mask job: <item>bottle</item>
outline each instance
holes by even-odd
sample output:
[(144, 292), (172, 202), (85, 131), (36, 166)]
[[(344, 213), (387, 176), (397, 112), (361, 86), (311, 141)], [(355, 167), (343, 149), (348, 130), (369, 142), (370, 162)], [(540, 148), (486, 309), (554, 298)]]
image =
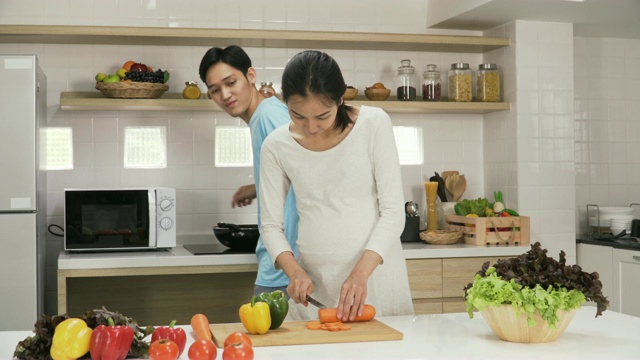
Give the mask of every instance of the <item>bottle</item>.
[(265, 98), (268, 98), (276, 95), (276, 91), (275, 90), (272, 86), (272, 82), (261, 82), (261, 86), (259, 90), (260, 94), (261, 92)]
[(403, 101), (411, 100), (415, 100), (417, 94), (415, 74), (415, 68), (409, 64), (411, 64), (411, 60), (405, 59), (401, 61), (401, 65), (397, 71), (397, 99)]
[(496, 64), (489, 63), (491, 64), (479, 64), (477, 75), (477, 96), (476, 94), (477, 101), (488, 102), (496, 102), (500, 101), (500, 75)]
[(472, 89), (473, 85), (472, 78), (472, 73), (468, 63), (452, 63), (448, 75), (449, 79), (448, 84), (448, 89), (449, 101), (466, 102), (472, 101)]
[(427, 70), (423, 73), (422, 92), (423, 100), (428, 101), (437, 101), (441, 100), (441, 81), (440, 72), (436, 70), (437, 65), (432, 64), (427, 65)]
[(184, 99), (199, 99), (201, 95), (201, 92), (197, 85), (197, 82), (190, 81), (186, 81), (188, 82), (185, 82), (186, 87), (183, 90), (182, 95)]

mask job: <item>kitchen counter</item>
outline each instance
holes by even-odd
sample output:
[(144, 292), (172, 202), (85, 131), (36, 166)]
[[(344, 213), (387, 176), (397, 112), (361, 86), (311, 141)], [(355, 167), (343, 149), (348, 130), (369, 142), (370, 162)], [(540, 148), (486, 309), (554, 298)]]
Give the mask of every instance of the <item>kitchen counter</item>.
[(581, 243), (592, 245), (602, 246), (615, 248), (619, 249), (640, 251), (640, 242), (633, 243), (632, 238), (624, 238), (613, 240), (605, 240), (583, 239), (577, 239), (576, 242)]
[[(178, 246), (173, 249), (167, 250), (132, 252), (74, 253), (66, 251), (61, 252), (58, 259), (58, 269), (66, 270), (77, 269), (103, 269), (126, 268), (164, 267), (227, 265), (227, 266), (248, 265), (257, 265), (255, 254), (194, 255), (182, 246)], [(453, 258), (464, 257), (515, 256), (522, 254), (530, 249), (530, 245), (516, 246), (479, 246), (462, 244), (444, 245), (432, 245), (422, 242), (403, 243), (405, 259)], [(189, 243), (212, 243), (217, 241), (209, 236), (199, 235), (189, 237)]]
[[(265, 360), (272, 359), (284, 360), (315, 359), (465, 359), (478, 358), (533, 359), (563, 359), (572, 358), (584, 360), (593, 359), (639, 359), (638, 334), (640, 327), (640, 318), (609, 311), (604, 312), (603, 316), (595, 318), (595, 308), (585, 306), (578, 310), (573, 320), (559, 339), (552, 343), (534, 344), (510, 343), (499, 340), (490, 329), (479, 313), (475, 314), (474, 319), (470, 319), (466, 313), (388, 317), (380, 317), (379, 320), (404, 334), (403, 340), (374, 342), (284, 346), (254, 347), (255, 359)], [(0, 335), (0, 358), (7, 359), (12, 355), (17, 343), (33, 333), (26, 331), (2, 331)], [(188, 335), (188, 344), (180, 359), (186, 360), (188, 348), (193, 340)], [(218, 349), (217, 359), (222, 359), (222, 349)], [(189, 326), (181, 326), (190, 334), (191, 330)]]

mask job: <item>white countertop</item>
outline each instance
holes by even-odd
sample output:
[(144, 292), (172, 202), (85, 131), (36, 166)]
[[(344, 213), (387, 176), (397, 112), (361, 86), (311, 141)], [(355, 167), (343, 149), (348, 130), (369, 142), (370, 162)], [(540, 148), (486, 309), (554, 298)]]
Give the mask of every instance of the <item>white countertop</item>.
[[(389, 317), (382, 317), (378, 319), (405, 334), (402, 341), (388, 341), (310, 345), (254, 347), (255, 360), (346, 359), (430, 359), (531, 359), (535, 360), (566, 359), (594, 360), (611, 359), (640, 359), (640, 353), (640, 318), (605, 310), (604, 315), (595, 319), (595, 308), (586, 306), (577, 312), (571, 323), (559, 339), (552, 343), (536, 344), (511, 343), (499, 340), (490, 329), (479, 313), (471, 320), (466, 313)], [(17, 343), (33, 333), (26, 331), (2, 331), (0, 335), (0, 359), (8, 359), (12, 355)], [(180, 359), (188, 360), (187, 351), (193, 339), (188, 335), (188, 344)], [(217, 360), (222, 358), (222, 350), (218, 349)], [(190, 326), (181, 326), (190, 334)]]
[[(126, 252), (80, 253), (72, 253), (62, 250), (58, 259), (58, 269), (92, 269), (111, 268), (192, 266), (223, 265), (234, 265), (257, 264), (255, 254), (194, 255), (180, 245), (170, 250)], [(405, 258), (412, 259), (506, 256), (510, 257), (519, 255), (529, 250), (531, 245), (517, 246), (479, 246), (462, 244), (444, 245), (432, 245), (422, 242), (403, 243)], [(182, 239), (181, 243), (197, 244), (218, 243), (213, 235), (194, 235)]]

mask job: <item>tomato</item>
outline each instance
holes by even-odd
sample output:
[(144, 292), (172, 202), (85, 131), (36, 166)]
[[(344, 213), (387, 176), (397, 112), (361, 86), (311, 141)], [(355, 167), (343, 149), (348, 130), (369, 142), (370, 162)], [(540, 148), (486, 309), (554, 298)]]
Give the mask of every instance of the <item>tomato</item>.
[(150, 360), (176, 360), (179, 355), (179, 349), (178, 345), (174, 342), (166, 339), (161, 339), (151, 343), (148, 351)]
[(215, 360), (217, 353), (217, 348), (212, 342), (205, 339), (199, 339), (194, 342), (190, 347), (188, 351), (188, 360)]
[(252, 346), (252, 342), (250, 338), (246, 333), (240, 332), (236, 332), (231, 334), (226, 338), (226, 339), (224, 343), (224, 348), (225, 348), (232, 344), (241, 343), (248, 344), (246, 345)]
[(223, 351), (222, 360), (254, 360), (254, 352), (251, 346), (244, 343), (236, 343), (230, 345), (226, 347)]

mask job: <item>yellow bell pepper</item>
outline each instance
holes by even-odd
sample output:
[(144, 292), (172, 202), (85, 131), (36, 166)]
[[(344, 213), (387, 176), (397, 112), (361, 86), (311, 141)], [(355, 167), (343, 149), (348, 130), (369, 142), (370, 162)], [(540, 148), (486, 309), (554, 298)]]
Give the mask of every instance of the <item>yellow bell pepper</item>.
[(239, 315), (242, 323), (246, 330), (251, 334), (263, 334), (267, 333), (271, 325), (270, 309), (268, 304), (264, 302), (256, 301), (256, 296), (253, 295), (250, 303), (242, 305), (239, 310)]
[(70, 318), (63, 321), (55, 327), (50, 354), (53, 360), (74, 360), (79, 358), (89, 352), (91, 338), (93, 330), (89, 328), (84, 320), (77, 318)]

